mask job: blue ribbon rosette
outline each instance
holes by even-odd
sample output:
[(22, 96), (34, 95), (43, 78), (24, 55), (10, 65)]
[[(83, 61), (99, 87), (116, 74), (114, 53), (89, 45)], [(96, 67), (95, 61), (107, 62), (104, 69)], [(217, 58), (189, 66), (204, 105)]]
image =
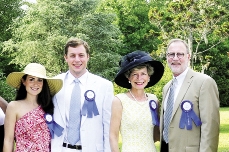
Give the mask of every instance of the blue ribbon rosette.
[(193, 106), (192, 102), (188, 100), (184, 100), (181, 104), (182, 114), (180, 120), (179, 128), (184, 129), (186, 125), (187, 130), (192, 130), (192, 119), (193, 121), (194, 122), (196, 126), (200, 126), (202, 123), (198, 116), (196, 114), (193, 110)]
[(87, 115), (87, 118), (92, 118), (94, 113), (94, 116), (99, 115), (98, 109), (95, 101), (95, 94), (93, 90), (87, 90), (84, 95), (85, 96), (85, 100), (82, 108), (82, 115), (85, 116)]
[(152, 119), (153, 124), (157, 126), (159, 126), (158, 113), (157, 115), (158, 103), (157, 105), (156, 101), (152, 100), (150, 100), (149, 105), (151, 113)]
[(65, 129), (62, 127), (53, 120), (53, 116), (50, 114), (45, 114), (44, 117), (48, 126), (49, 130), (51, 134), (51, 138), (53, 139), (54, 138), (54, 134), (56, 134), (58, 137), (62, 135), (62, 131)]

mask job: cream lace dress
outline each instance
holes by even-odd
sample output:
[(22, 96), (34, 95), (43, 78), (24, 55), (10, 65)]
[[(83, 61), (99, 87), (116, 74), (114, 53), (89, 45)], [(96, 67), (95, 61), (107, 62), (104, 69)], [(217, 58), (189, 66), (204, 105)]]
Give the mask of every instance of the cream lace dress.
[(153, 127), (151, 114), (149, 104), (149, 100), (153, 100), (157, 101), (157, 97), (155, 95), (151, 94), (147, 94), (148, 98), (148, 100), (144, 102), (138, 102), (129, 98), (126, 94), (123, 93), (121, 94), (116, 95), (121, 101), (123, 108), (122, 115), (120, 132), (122, 137), (122, 152), (156, 152), (156, 149), (154, 144), (153, 135)]

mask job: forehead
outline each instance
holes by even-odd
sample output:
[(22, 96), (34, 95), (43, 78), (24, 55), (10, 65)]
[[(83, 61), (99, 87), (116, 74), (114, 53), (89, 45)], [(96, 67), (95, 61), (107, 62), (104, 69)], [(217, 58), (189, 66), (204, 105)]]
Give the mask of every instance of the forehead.
[(86, 54), (86, 50), (84, 46), (82, 45), (78, 45), (80, 46), (72, 47), (70, 46), (68, 49), (68, 54)]
[(141, 67), (143, 68), (138, 69), (140, 68), (133, 68), (131, 72), (143, 72), (147, 71), (147, 68), (145, 67)]
[(170, 44), (167, 51), (170, 52), (186, 52), (187, 51), (186, 48), (185, 44), (181, 42), (174, 42)]

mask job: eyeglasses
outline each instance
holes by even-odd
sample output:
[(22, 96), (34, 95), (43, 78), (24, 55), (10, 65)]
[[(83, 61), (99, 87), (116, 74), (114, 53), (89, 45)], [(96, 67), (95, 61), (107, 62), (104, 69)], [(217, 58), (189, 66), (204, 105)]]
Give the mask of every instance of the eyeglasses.
[(176, 56), (180, 59), (184, 57), (185, 53), (167, 53), (167, 57), (171, 59), (175, 57)]

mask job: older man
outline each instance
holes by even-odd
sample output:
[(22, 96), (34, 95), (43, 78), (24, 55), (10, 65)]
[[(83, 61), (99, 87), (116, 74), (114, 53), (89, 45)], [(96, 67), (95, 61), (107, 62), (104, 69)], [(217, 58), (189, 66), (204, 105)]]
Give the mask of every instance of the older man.
[(167, 63), (173, 74), (173, 79), (164, 86), (163, 91), (163, 100), (161, 108), (161, 124), (160, 128), (161, 132), (161, 152), (217, 152), (219, 135), (220, 118), (219, 117), (219, 95), (216, 82), (209, 76), (194, 71), (188, 67), (191, 57), (188, 46), (186, 42), (180, 39), (174, 39), (169, 42), (166, 53)]

